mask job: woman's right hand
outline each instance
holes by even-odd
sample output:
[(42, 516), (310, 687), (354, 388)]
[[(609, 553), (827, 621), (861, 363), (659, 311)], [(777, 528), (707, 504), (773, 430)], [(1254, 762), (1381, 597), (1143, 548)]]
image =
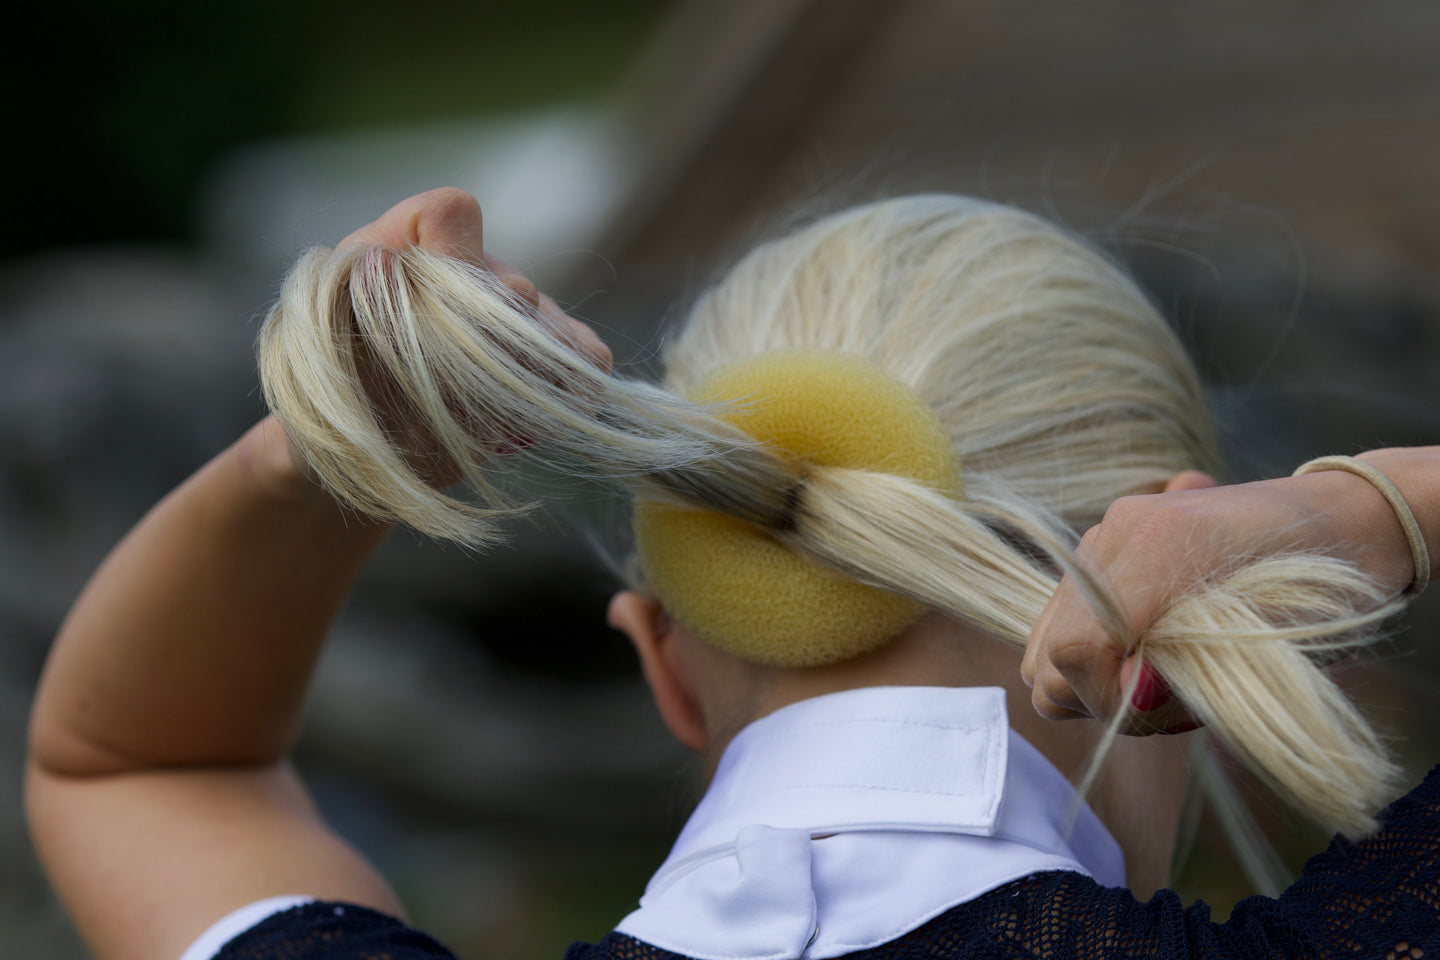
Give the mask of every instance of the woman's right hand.
[[(1292, 550), (1317, 551), (1353, 562), (1397, 595), (1415, 576), (1410, 546), (1388, 502), (1367, 480), (1338, 470), (1222, 487), (1205, 475), (1189, 470), (1174, 477), (1163, 493), (1119, 499), (1083, 538), (1076, 557), (1107, 586), (1125, 614), (1133, 636), (1139, 636), (1172, 600), (1201, 582), (1224, 575), (1251, 559)], [(1137, 666), (1128, 648), (1106, 630), (1072, 576), (1066, 576), (1035, 626), (1022, 665), (1022, 676), (1032, 691), (1032, 702), (1039, 715), (1052, 720), (1092, 717), (1107, 721), (1126, 707), (1122, 694), (1134, 684), (1126, 733), (1183, 732), (1196, 723), (1169, 694), (1163, 680), (1148, 666)], [(1394, 482), (1410, 504), (1433, 551), (1440, 539), (1440, 448), (1376, 451), (1364, 457)]]

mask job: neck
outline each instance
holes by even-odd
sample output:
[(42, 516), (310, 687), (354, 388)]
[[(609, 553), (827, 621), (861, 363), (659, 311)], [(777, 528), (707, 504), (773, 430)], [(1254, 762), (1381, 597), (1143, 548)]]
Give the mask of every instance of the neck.
[[(731, 739), (747, 724), (792, 703), (833, 692), (871, 686), (996, 686), (1006, 689), (1010, 725), (1075, 784), (1083, 776), (1103, 734), (1101, 725), (1088, 719), (1056, 723), (1042, 719), (1031, 707), (1030, 693), (1019, 677), (1020, 650), (933, 613), (875, 652), (831, 666), (803, 669), (761, 668), (746, 664), (738, 669), (747, 678), (738, 687), (727, 681), (714, 685), (728, 689), (728, 698), (713, 694), (704, 698), (713, 706), (706, 770), (711, 772)], [(1187, 752), (1183, 737), (1121, 738), (1111, 747), (1100, 776), (1087, 800), (1125, 851), (1129, 888), (1142, 899), (1165, 884), (1187, 783)], [(735, 670), (707, 674), (723, 681), (735, 680)]]

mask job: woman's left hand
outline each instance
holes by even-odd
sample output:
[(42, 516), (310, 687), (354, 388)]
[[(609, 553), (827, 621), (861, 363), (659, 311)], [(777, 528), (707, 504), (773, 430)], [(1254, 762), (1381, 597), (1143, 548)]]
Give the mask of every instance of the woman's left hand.
[(612, 366), (612, 352), (592, 328), (566, 314), (551, 297), (538, 291), (533, 282), (505, 261), (484, 251), (483, 217), (480, 205), (472, 195), (457, 188), (438, 188), (407, 198), (391, 208), (377, 220), (352, 232), (339, 244), (337, 249), (360, 245), (375, 245), (397, 249), (415, 246), (466, 261), (491, 271), (523, 300), (533, 305), (541, 316), (562, 337), (607, 371)]
[[(463, 261), (489, 271), (533, 310), (536, 320), (603, 369), (611, 369), (612, 353), (591, 327), (565, 314), (551, 297), (540, 292), (532, 281), (500, 258), (486, 253), (483, 244), (483, 214), (474, 196), (455, 188), (439, 188), (402, 200), (375, 221), (349, 234), (336, 249), (370, 246), (378, 258), (387, 250), (402, 250), (415, 247)], [(433, 487), (444, 490), (460, 480), (463, 471), (435, 442), (425, 421), (362, 348), (360, 377), (388, 435), (403, 438), (411, 467)], [(304, 469), (303, 457), (293, 444), (287, 444), (291, 460)], [(524, 442), (517, 439), (497, 447), (496, 452), (502, 454)]]

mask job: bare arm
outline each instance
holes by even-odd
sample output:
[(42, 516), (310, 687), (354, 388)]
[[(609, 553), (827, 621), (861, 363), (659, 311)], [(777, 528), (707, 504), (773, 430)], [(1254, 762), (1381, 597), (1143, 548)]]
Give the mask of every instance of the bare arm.
[[(32, 715), (26, 803), (35, 844), (53, 883), (92, 949), (101, 960), (164, 960), (175, 957), (216, 919), (256, 899), (291, 894), (340, 899), (399, 914), (399, 904), (374, 869), (324, 825), (285, 758), (297, 728), (305, 690), (328, 628), (364, 562), (386, 534), (385, 526), (346, 513), (304, 475), (279, 423), (268, 417), (156, 506), (114, 550), (91, 579), (62, 627), (45, 669)], [(483, 253), (481, 216), (475, 200), (458, 190), (437, 190), (406, 200), (343, 242), (419, 246), (482, 263), (536, 307), (540, 320), (570, 327), (575, 340), (604, 367), (610, 355), (591, 330), (573, 322), (526, 280)], [(403, 410), (390, 408), (381, 384), (377, 399), (397, 432), (409, 432)], [(438, 486), (454, 479), (441, 465), (433, 479)]]
[(384, 526), (347, 515), (291, 465), (283, 429), (268, 417), (157, 505), (104, 561), (66, 618), (44, 672), (31, 730), (31, 760), (53, 774), (84, 777), (148, 768), (272, 764), (283, 757), (293, 735), (308, 678), (329, 625), (361, 567), (387, 531)]
[(387, 531), (346, 514), (291, 466), (282, 430), (268, 418), (155, 507), (110, 555), (92, 579), (63, 626), (42, 678), (32, 720), (26, 796), (32, 834), (57, 890), (97, 956), (109, 959), (176, 957), (196, 935), (230, 910), (265, 896), (295, 893), (346, 899), (395, 913), (399, 905), (374, 871), (323, 826), (284, 759), (297, 726), (305, 689), (327, 629), (359, 569)]

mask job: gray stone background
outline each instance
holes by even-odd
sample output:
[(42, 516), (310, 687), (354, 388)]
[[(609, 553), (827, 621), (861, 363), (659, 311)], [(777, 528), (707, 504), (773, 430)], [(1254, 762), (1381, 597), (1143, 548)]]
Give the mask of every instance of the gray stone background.
[[(0, 938), (7, 956), (84, 956), (32, 860), (18, 807), (25, 715), (48, 641), (89, 570), (150, 504), (259, 416), (250, 343), (284, 268), (306, 244), (334, 240), (411, 192), (448, 183), (472, 189), (487, 210), (487, 242), (604, 332), (622, 361), (646, 369), (661, 325), (731, 255), (795, 216), (899, 191), (943, 188), (1019, 203), (1086, 233), (1132, 265), (1192, 344), (1208, 377), (1237, 480), (1280, 473), (1315, 455), (1440, 438), (1440, 8), (1430, 2), (1055, 0), (694, 0), (625, 4), (614, 14), (552, 0), (529, 20), (480, 3), (460, 30), (456, 4), (414, 5), (356, 36), (262, 30), (275, 5), (256, 3), (242, 53), (313, 65), (295, 84), (290, 120), (262, 125), (234, 105), (281, 95), (256, 79), (210, 116), (211, 141), (158, 190), (123, 193), (74, 174), (70, 193), (37, 198), (39, 161), (4, 177), (10, 232), (0, 264)], [(561, 485), (559, 503), (494, 554), (476, 558), (397, 532), (365, 572), (316, 679), (298, 760), (329, 816), (390, 875), (416, 918), (465, 956), (556, 957), (570, 939), (598, 937), (632, 905), (687, 810), (694, 772), (659, 726), (622, 641), (601, 625), (612, 582), (595, 545), (617, 546), (624, 519), (599, 490)], [(1436, 598), (1427, 596), (1355, 682), (1414, 772), (1435, 759)], [(1183, 893), (1227, 906), (1246, 891), (1225, 854), (1203, 839), (1178, 880)], [(156, 109), (111, 133), (136, 156), (185, 142), (194, 115)], [(37, 109), (21, 127), (46, 165), (85, 172), (86, 155), (46, 128)], [(168, 60), (147, 105), (210, 77), (204, 55)], [(139, 223), (147, 211), (173, 211), (131, 232), (80, 223), (88, 191)], [(1296, 862), (1320, 843), (1261, 798), (1258, 811)], [(163, 54), (183, 44), (152, 26), (187, 25), (181, 6), (161, 4), (137, 29)], [(28, 50), (93, 84), (79, 59), (66, 61), (58, 17)], [(137, 17), (120, 4), (93, 4), (95, 23)], [(343, 73), (355, 57), (374, 69)]]

